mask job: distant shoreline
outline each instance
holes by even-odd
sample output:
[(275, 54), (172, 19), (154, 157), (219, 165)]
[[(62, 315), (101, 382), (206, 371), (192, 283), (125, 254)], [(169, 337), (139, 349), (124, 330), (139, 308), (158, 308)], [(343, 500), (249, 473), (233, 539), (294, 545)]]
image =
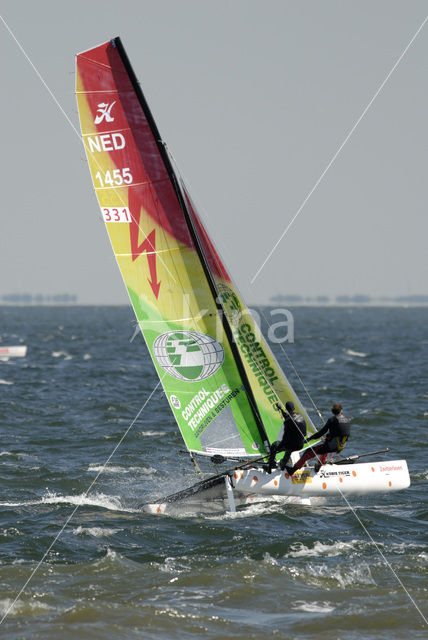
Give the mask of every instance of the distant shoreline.
[[(320, 307), (324, 308), (353, 307), (428, 307), (428, 295), (422, 294), (412, 294), (391, 296), (381, 295), (376, 297), (359, 293), (361, 294), (319, 295), (287, 294), (278, 294), (271, 296), (268, 302), (264, 303), (253, 301), (245, 306), (250, 307), (260, 306), (265, 307)], [(103, 302), (82, 301), (77, 294), (65, 293), (45, 294), (24, 292), (22, 293), (8, 293), (0, 294), (0, 306), (11, 307), (48, 307), (111, 306), (115, 307), (131, 305), (125, 295), (122, 300), (118, 302), (107, 301)]]
[[(327, 309), (342, 308), (428, 308), (428, 302), (384, 302), (374, 301), (366, 303), (357, 303), (353, 302), (345, 303), (332, 302), (328, 303), (306, 302), (276, 301), (267, 303), (260, 303), (254, 302), (247, 304), (247, 308), (260, 307), (276, 308), (280, 305), (287, 308), (323, 308)], [(95, 303), (90, 302), (68, 303), (9, 303), (0, 301), (0, 308), (67, 308), (90, 307), (129, 307), (131, 310), (131, 303), (125, 303), (103, 302)]]

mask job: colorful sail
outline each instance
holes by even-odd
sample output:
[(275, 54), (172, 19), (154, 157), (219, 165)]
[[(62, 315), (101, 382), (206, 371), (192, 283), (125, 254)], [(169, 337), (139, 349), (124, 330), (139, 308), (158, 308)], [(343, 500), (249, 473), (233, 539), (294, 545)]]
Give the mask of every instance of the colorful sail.
[[(281, 420), (273, 403), (276, 393), (282, 401), (295, 396), (263, 340), (256, 338), (264, 356), (259, 358), (248, 344), (247, 330), (254, 334), (254, 326), (249, 318), (245, 326), (232, 327), (232, 296), (239, 298), (192, 205), (189, 197), (173, 169), (166, 150), (119, 38), (77, 55), (76, 90), (82, 134), (94, 187), (114, 252), (150, 354), (188, 449), (202, 454), (246, 457), (264, 453), (280, 429)], [(273, 394), (261, 389), (261, 374), (269, 381)], [(232, 335), (239, 338), (236, 345)]]
[(297, 410), (306, 420), (308, 432), (314, 433), (316, 429), (306, 410), (282, 370), (248, 308), (244, 303), (236, 287), (226, 272), (216, 251), (198, 216), (189, 194), (186, 191), (186, 197), (197, 223), (205, 254), (215, 278), (217, 288), (223, 308), (233, 332), (235, 342), (238, 346), (244, 366), (268, 436), (271, 442), (277, 438), (281, 424), (278, 420), (278, 414), (275, 404), (279, 399), (284, 406), (287, 401), (293, 401)]

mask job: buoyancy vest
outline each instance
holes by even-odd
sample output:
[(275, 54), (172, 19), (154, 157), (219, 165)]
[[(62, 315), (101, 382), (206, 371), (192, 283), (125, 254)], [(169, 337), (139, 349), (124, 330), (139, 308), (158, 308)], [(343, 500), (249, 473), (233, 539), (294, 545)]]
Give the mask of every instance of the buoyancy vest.
[(326, 439), (326, 443), (330, 451), (341, 451), (345, 446), (349, 437), (351, 428), (350, 422), (343, 414), (332, 416), (328, 421), (329, 432)]

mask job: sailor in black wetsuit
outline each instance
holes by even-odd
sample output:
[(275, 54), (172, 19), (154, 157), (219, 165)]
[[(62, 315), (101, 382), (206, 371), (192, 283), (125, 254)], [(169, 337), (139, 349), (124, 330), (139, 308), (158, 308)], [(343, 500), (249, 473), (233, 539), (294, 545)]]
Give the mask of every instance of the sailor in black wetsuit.
[(275, 458), (277, 453), (285, 451), (285, 455), (280, 462), (280, 468), (284, 470), (290, 456), (293, 451), (300, 450), (303, 446), (306, 433), (306, 423), (303, 417), (295, 411), (294, 402), (288, 401), (285, 406), (286, 411), (282, 408), (280, 404), (276, 402), (276, 406), (282, 414), (284, 419), (283, 428), (283, 435), (281, 440), (272, 443), (266, 470), (270, 473), (272, 468), (276, 468)]
[(305, 464), (310, 459), (316, 456), (319, 462), (315, 465), (316, 472), (325, 463), (329, 453), (343, 450), (350, 434), (350, 421), (342, 414), (342, 407), (340, 403), (335, 403), (331, 409), (333, 416), (328, 419), (324, 427), (310, 437), (306, 439), (306, 442), (319, 438), (327, 433), (324, 442), (312, 448), (309, 448), (296, 464), (292, 468), (287, 466), (287, 471), (291, 475)]

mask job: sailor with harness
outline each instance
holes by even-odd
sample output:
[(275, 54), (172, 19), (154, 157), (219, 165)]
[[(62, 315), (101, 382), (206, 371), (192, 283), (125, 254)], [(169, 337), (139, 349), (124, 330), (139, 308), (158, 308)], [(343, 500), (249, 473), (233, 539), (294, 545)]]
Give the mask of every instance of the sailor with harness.
[(293, 401), (287, 401), (285, 405), (285, 411), (278, 402), (276, 406), (281, 413), (284, 419), (283, 426), (283, 434), (282, 439), (272, 443), (268, 462), (265, 468), (268, 473), (271, 473), (272, 469), (276, 467), (275, 456), (284, 450), (285, 454), (279, 464), (281, 470), (284, 470), (292, 452), (301, 450), (305, 441), (306, 431), (306, 423), (303, 417), (295, 411), (295, 407)]
[(318, 462), (315, 466), (315, 472), (319, 471), (319, 468), (326, 463), (327, 458), (330, 453), (342, 451), (345, 447), (350, 434), (350, 421), (342, 414), (342, 405), (336, 402), (331, 409), (333, 416), (329, 418), (323, 428), (322, 428), (304, 441), (307, 442), (317, 439), (327, 434), (324, 442), (314, 447), (309, 448), (300, 459), (293, 467), (286, 467), (287, 472), (292, 475), (306, 463), (310, 458), (317, 457)]

